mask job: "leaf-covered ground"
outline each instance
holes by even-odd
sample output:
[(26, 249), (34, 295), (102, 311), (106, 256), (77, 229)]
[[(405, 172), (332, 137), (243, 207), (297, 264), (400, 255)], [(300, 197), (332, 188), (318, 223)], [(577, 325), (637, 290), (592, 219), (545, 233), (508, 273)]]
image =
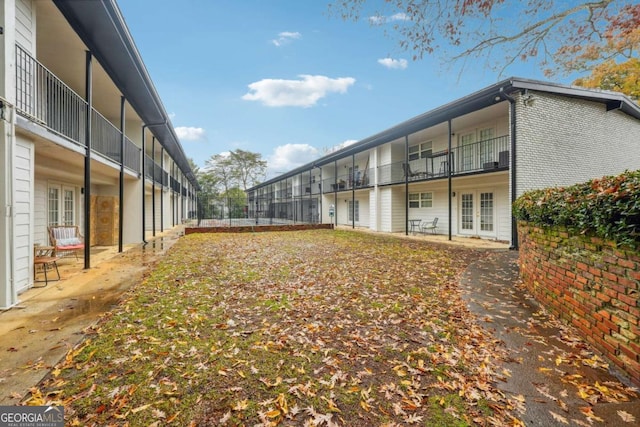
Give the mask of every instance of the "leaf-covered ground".
[(503, 356), (499, 345), (476, 322), (461, 300), (457, 286), (459, 276), (468, 264), (484, 254), (474, 250), (353, 232), (320, 230), (316, 231), (244, 234), (193, 234), (180, 239), (146, 279), (128, 293), (126, 300), (89, 331), (88, 340), (69, 353), (40, 387), (32, 391), (32, 404), (56, 403), (64, 405), (68, 425), (165, 425), (402, 426), (520, 425), (509, 411), (519, 405), (496, 389), (498, 362)]

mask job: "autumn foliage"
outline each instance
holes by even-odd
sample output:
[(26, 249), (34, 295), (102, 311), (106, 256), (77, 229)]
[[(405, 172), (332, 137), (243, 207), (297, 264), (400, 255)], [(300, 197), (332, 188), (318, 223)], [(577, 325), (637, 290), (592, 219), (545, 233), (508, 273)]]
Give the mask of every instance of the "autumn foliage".
[(634, 248), (640, 248), (640, 170), (631, 171), (615, 176), (608, 176), (567, 187), (551, 188), (531, 191), (524, 194), (516, 200), (513, 206), (513, 213), (516, 218), (540, 226), (562, 226), (576, 233), (588, 234)]
[(67, 425), (104, 425), (292, 426), (521, 425), (512, 409), (523, 405), (520, 399), (497, 390), (497, 381), (509, 374), (497, 365), (504, 356), (498, 341), (479, 325), (462, 300), (457, 288), (459, 276), (469, 263), (483, 255), (475, 250), (354, 232), (318, 230), (310, 231), (239, 234), (193, 234), (180, 239), (144, 282), (130, 291), (126, 299), (88, 332), (89, 339), (69, 352), (42, 387), (33, 390), (31, 404), (64, 404)]

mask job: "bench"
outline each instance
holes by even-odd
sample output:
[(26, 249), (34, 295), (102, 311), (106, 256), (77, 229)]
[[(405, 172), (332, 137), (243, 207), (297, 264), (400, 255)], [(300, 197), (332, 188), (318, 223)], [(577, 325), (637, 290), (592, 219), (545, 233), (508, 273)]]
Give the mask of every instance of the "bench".
[(48, 227), (51, 244), (54, 248), (54, 256), (61, 257), (73, 253), (78, 260), (77, 251), (85, 249), (83, 235), (80, 234), (78, 226), (68, 225), (57, 225)]

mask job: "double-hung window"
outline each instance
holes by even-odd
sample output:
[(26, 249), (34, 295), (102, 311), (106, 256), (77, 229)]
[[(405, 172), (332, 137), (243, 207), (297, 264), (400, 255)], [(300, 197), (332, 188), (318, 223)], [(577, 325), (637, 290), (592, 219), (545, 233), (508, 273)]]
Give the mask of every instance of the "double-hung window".
[(433, 206), (433, 192), (423, 192), (421, 193), (409, 193), (409, 208), (429, 208)]
[(408, 156), (409, 160), (417, 160), (421, 158), (426, 158), (432, 154), (432, 141), (426, 142), (414, 145), (408, 147)]

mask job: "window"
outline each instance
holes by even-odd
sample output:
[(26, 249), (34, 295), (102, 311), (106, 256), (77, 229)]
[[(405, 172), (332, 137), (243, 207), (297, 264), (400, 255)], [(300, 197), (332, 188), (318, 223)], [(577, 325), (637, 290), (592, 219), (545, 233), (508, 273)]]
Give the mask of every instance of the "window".
[(351, 221), (359, 222), (359, 202), (360, 201), (357, 200), (353, 201), (349, 201), (348, 204), (348, 220)]
[(433, 192), (425, 192), (423, 193), (409, 193), (409, 208), (429, 208), (433, 206)]
[(432, 141), (428, 141), (420, 144), (412, 145), (414, 146), (409, 146), (408, 151), (408, 156), (409, 160), (416, 160), (420, 158), (426, 158), (432, 154)]

